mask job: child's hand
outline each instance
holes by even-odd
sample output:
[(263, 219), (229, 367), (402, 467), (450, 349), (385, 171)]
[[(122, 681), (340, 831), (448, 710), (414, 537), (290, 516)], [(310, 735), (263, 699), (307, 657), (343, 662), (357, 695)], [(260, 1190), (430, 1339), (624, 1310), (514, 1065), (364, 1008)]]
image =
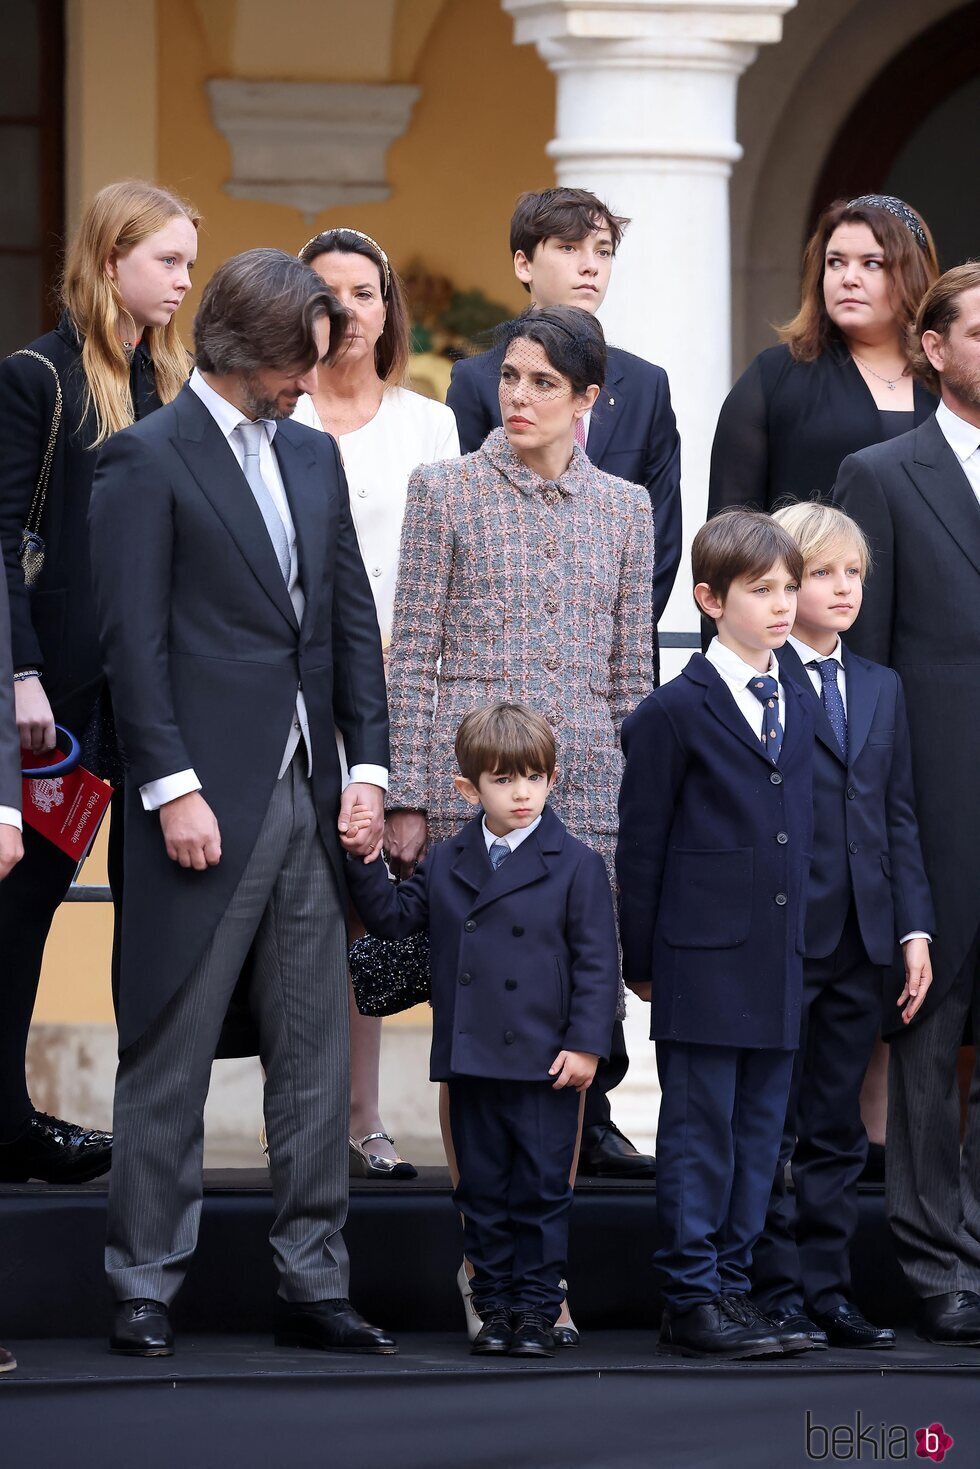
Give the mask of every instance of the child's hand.
[(922, 938), (912, 938), (903, 945), (903, 953), (905, 969), (905, 985), (897, 1001), (898, 1007), (907, 1006), (902, 1012), (903, 1023), (908, 1024), (921, 1007), (932, 981), (932, 973), (929, 942)]
[(592, 1082), (598, 1063), (598, 1057), (590, 1053), (563, 1050), (559, 1053), (549, 1071), (549, 1075), (556, 1077), (552, 1089), (562, 1089), (570, 1085), (579, 1093), (584, 1092)]
[(651, 981), (632, 983), (625, 981), (626, 987), (640, 999), (647, 1003), (651, 1002), (652, 985)]

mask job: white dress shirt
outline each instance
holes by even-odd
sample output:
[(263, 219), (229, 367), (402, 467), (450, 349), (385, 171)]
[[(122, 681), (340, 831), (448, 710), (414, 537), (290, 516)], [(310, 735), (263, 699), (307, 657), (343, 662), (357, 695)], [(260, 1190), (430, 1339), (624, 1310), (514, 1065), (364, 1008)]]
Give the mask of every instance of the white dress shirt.
[[(796, 652), (804, 666), (815, 692), (822, 698), (822, 678), (819, 670), (808, 666), (811, 661), (823, 662), (827, 658), (833, 658), (838, 664), (836, 683), (842, 699), (846, 717), (847, 707), (846, 677), (844, 671), (841, 639), (839, 635), (834, 649), (829, 655), (823, 655), (791, 634), (788, 641)], [(903, 944), (914, 938), (923, 938), (931, 943), (931, 936), (924, 931), (913, 931), (903, 936), (899, 942)]]
[(530, 825), (524, 828), (514, 829), (500, 837), (491, 832), (488, 828), (485, 815), (482, 824), (482, 829), (488, 852), (495, 842), (502, 841), (510, 848), (511, 854), (534, 832), (541, 822), (543, 816), (539, 815)]
[[(714, 637), (709, 645), (704, 657), (713, 665), (732, 694), (739, 709), (762, 744), (764, 707), (748, 686), (751, 681), (758, 678), (760, 671), (747, 664), (733, 651)], [(767, 672), (777, 680), (779, 722), (784, 731), (786, 727), (786, 707), (784, 691), (775, 657), (770, 653), (770, 663)]]
[[(290, 571), (287, 589), (298, 621), (301, 625), (305, 604), (305, 597), (299, 575), (296, 533), (278, 463), (271, 445), (278, 425), (275, 420), (260, 420), (265, 430), (259, 453), (260, 471), (285, 528), (289, 545)], [(239, 408), (218, 394), (195, 368), (188, 384), (205, 406), (224, 436), (243, 472), (243, 493), (251, 494), (244, 476), (244, 444), (236, 431), (244, 416)], [(194, 770), (184, 770), (150, 782), (140, 788), (144, 810), (155, 810), (167, 802), (202, 788)], [(312, 748), (305, 697), (298, 686), (295, 713), (279, 770), (279, 779), (286, 772), (302, 739), (306, 751), (308, 774), (312, 767)], [(384, 768), (372, 765), (357, 765), (351, 771), (351, 779), (377, 785), (387, 790), (388, 771)]]
[(14, 827), (18, 830), (23, 830), (21, 813), (15, 808), (0, 806), (0, 825), (9, 825)]
[(959, 417), (943, 401), (936, 410), (937, 424), (960, 463), (975, 495), (980, 503), (980, 428)]

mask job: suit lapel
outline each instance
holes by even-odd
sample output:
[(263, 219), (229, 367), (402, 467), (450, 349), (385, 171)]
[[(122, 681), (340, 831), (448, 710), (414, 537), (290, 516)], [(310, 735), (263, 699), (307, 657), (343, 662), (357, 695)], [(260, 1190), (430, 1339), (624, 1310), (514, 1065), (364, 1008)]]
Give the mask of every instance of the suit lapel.
[(312, 445), (306, 442), (297, 443), (291, 436), (288, 421), (278, 424), (273, 443), (296, 533), (299, 562), (299, 574), (305, 597), (303, 628), (313, 627), (317, 603), (323, 585), (327, 548), (326, 528), (328, 487), (325, 482), (318, 483), (316, 475), (316, 457)]
[(176, 400), (178, 432), (173, 442), (189, 471), (232, 537), (253, 574), (276, 608), (295, 629), (296, 618), (269, 533), (233, 451), (209, 413), (192, 389), (185, 386)]
[(853, 765), (865, 744), (872, 724), (879, 696), (878, 683), (868, 675), (862, 665), (845, 647), (843, 663), (846, 683), (846, 704), (848, 743), (848, 764)]
[(492, 872), (483, 837), (481, 818), (477, 817), (468, 822), (455, 840), (456, 855), (451, 867), (452, 874), (475, 893), (479, 893), (488, 880)]
[[(804, 731), (808, 728), (809, 722), (805, 717), (808, 707), (808, 701), (812, 696), (812, 689), (809, 695), (794, 681), (788, 679), (783, 681), (783, 687), (786, 709), (783, 743), (778, 764), (788, 760), (794, 753)], [(836, 753), (839, 759), (841, 754), (838, 746)]]
[[(773, 763), (761, 742), (761, 738), (753, 732), (726, 685), (708, 661), (704, 660), (715, 676), (704, 681), (706, 688), (706, 704), (712, 714), (735, 736), (770, 767)], [(763, 709), (760, 703), (759, 724), (760, 731)]]
[(496, 870), (491, 865), (482, 828), (482, 815), (471, 820), (456, 839), (456, 856), (451, 868), (454, 875), (477, 895), (470, 911), (474, 911), (546, 876), (549, 870), (548, 856), (561, 851), (563, 835), (547, 808), (540, 826)]
[(598, 466), (607, 450), (610, 442), (621, 421), (628, 402), (628, 393), (624, 390), (622, 370), (611, 352), (606, 382), (597, 399), (592, 411), (586, 448), (589, 459)]
[(781, 673), (785, 675), (784, 688), (789, 681), (797, 686), (806, 699), (812, 700), (816, 718), (816, 736), (842, 765), (847, 763), (821, 699), (814, 687), (802, 662), (794, 648), (787, 644), (776, 653)]
[(976, 569), (980, 573), (980, 505), (960, 462), (946, 440), (934, 416), (916, 432), (913, 461), (905, 466), (917, 490)]

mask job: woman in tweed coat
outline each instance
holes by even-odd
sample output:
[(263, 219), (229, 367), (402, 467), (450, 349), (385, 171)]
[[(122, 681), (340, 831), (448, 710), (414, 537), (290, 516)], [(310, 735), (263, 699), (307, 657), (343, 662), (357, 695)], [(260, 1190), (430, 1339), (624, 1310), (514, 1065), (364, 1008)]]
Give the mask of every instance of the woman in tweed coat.
[(503, 360), (501, 386), (503, 427), (490, 434), (480, 450), (463, 458), (420, 467), (411, 478), (403, 527), (389, 667), (392, 763), (387, 848), (397, 866), (411, 867), (427, 838), (436, 842), (454, 834), (472, 814), (453, 788), (455, 731), (466, 711), (497, 701), (521, 702), (544, 714), (556, 733), (559, 775), (551, 801), (572, 834), (600, 851), (612, 876), (622, 758), (618, 740), (622, 721), (652, 688), (651, 582), (654, 538), (649, 497), (643, 489), (597, 470), (574, 440), (576, 423), (591, 409), (604, 373), (605, 347), (595, 318), (573, 308), (558, 307), (520, 318)]

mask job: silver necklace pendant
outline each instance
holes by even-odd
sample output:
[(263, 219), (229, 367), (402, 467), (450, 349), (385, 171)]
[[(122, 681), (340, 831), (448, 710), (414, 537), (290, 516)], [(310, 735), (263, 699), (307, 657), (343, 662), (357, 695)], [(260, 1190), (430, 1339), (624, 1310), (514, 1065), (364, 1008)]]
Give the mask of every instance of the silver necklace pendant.
[(896, 388), (896, 381), (887, 381), (887, 385), (888, 389), (894, 391)]

